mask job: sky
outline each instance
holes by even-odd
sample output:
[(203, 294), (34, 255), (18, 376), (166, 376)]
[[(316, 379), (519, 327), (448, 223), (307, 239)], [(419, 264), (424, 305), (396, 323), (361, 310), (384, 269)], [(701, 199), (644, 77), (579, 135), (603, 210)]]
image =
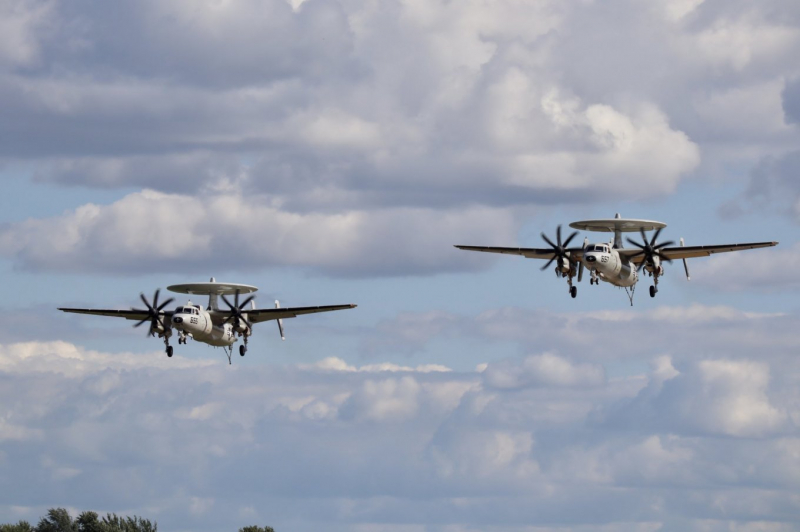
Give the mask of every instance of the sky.
[[(800, 530), (800, 284), (793, 267), (800, 259), (800, 3), (788, 0), (124, 0), (0, 0), (0, 276), (0, 523), (37, 519), (50, 507), (142, 515), (166, 531), (223, 531), (257, 523), (284, 532), (656, 532), (779, 532)], [(641, 283), (632, 307), (622, 289), (580, 283), (576, 300), (569, 297), (566, 283), (536, 260), (462, 252), (452, 245), (543, 246), (542, 237), (576, 220), (615, 216), (664, 221), (662, 240), (686, 239), (687, 245), (779, 240), (779, 247), (690, 260), (691, 282), (678, 262), (668, 266), (655, 299)], [(357, 309), (287, 319), (285, 343), (272, 323), (257, 325), (247, 356), (228, 362), (221, 350), (191, 342), (167, 359), (162, 344), (124, 320), (61, 314), (56, 307), (128, 308), (170, 284), (211, 279), (257, 285), (259, 307), (357, 303)], [(581, 233), (597, 242), (608, 235)]]

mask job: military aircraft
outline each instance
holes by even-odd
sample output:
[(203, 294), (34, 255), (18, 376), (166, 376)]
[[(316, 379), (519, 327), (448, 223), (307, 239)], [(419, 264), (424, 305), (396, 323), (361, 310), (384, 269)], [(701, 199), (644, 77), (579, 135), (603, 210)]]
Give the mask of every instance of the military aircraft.
[[(582, 247), (568, 247), (578, 232), (574, 232), (562, 242), (561, 225), (557, 227), (555, 243), (542, 231), (541, 236), (550, 247), (544, 248), (515, 248), (455, 245), (462, 250), (518, 255), (530, 258), (549, 260), (541, 269), (545, 271), (554, 261), (556, 276), (566, 277), (571, 297), (577, 297), (577, 288), (573, 283), (573, 277), (580, 283), (585, 268), (591, 272), (590, 284), (599, 285), (600, 280), (626, 289), (632, 306), (634, 290), (643, 268), (654, 281), (650, 288), (650, 296), (654, 298), (658, 290), (658, 282), (664, 271), (663, 262), (671, 263), (676, 259), (682, 259), (687, 281), (690, 277), (686, 259), (720, 253), (776, 246), (778, 242), (767, 242), (698, 246), (684, 246), (684, 239), (680, 238), (680, 246), (675, 246), (673, 241), (658, 243), (658, 238), (665, 227), (665, 223), (649, 220), (623, 219), (618, 212), (613, 219), (584, 220), (571, 223), (570, 227), (581, 230), (614, 233), (614, 237), (607, 242), (591, 243), (585, 238)], [(626, 237), (633, 248), (623, 248), (622, 232), (640, 232), (642, 243)], [(655, 230), (651, 239), (645, 232)]]
[[(63, 312), (119, 317), (138, 321), (134, 327), (149, 323), (149, 336), (157, 336), (163, 339), (168, 357), (173, 357), (173, 347), (169, 343), (173, 330), (177, 331), (179, 344), (186, 344), (189, 338), (212, 346), (223, 347), (230, 363), (234, 343), (243, 337), (243, 342), (239, 347), (239, 355), (244, 356), (247, 350), (247, 344), (255, 323), (272, 320), (277, 321), (281, 339), (285, 340), (283, 319), (308, 314), (356, 308), (355, 304), (284, 308), (280, 308), (280, 302), (275, 300), (275, 308), (256, 309), (254, 294), (239, 302), (240, 294), (250, 294), (258, 290), (255, 286), (231, 283), (219, 283), (213, 278), (208, 282), (168, 285), (167, 290), (178, 293), (210, 296), (206, 308), (190, 301), (174, 310), (164, 310), (175, 298), (159, 303), (159, 288), (155, 291), (152, 302), (148, 301), (144, 294), (139, 295), (146, 309), (114, 310), (99, 309), (59, 308)], [(220, 309), (218, 304), (220, 297), (228, 309)], [(228, 298), (229, 294), (235, 296), (232, 303)]]

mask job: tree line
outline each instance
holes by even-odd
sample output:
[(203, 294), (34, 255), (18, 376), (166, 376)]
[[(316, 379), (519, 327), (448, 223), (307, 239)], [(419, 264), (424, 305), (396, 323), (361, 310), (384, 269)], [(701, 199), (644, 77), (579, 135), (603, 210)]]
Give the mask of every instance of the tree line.
[[(46, 515), (41, 518), (35, 527), (26, 521), (20, 521), (15, 524), (0, 524), (0, 532), (158, 532), (157, 523), (137, 516), (130, 517), (113, 514), (107, 514), (101, 518), (96, 512), (88, 511), (83, 512), (74, 520), (67, 510), (62, 508), (49, 509)], [(272, 527), (246, 526), (237, 532), (276, 532)]]

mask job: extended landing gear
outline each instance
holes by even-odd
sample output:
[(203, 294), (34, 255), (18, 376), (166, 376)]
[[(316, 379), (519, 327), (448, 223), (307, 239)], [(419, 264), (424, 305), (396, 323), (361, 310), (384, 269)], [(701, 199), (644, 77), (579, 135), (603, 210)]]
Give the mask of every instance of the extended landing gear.
[(173, 347), (169, 345), (169, 335), (165, 334), (164, 336), (165, 350), (168, 357), (172, 357), (173, 355)]
[(655, 274), (654, 276), (653, 274), (654, 283), (650, 288), (650, 295), (653, 299), (654, 298), (658, 291), (658, 283), (659, 275)]
[(577, 294), (577, 287), (575, 286), (571, 286), (570, 289), (570, 294), (572, 298), (576, 298)]
[(188, 335), (185, 332), (181, 331), (179, 335), (178, 342), (179, 344), (183, 344), (186, 345), (187, 343), (187, 339)]
[(166, 348), (166, 352), (167, 356), (171, 358), (173, 355), (173, 346), (167, 345)]
[(247, 347), (244, 345), (240, 345), (239, 348), (239, 352), (240, 356), (244, 357), (247, 350)]

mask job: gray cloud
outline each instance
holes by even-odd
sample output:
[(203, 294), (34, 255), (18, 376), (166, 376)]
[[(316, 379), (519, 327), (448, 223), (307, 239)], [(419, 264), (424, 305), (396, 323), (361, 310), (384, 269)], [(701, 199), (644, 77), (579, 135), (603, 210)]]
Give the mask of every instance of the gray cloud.
[(0, 509), (1, 520), (29, 518), (54, 501), (70, 506), (139, 513), (158, 520), (161, 527), (215, 530), (259, 522), (303, 532), (317, 530), (323, 522), (337, 530), (425, 526), (436, 530), (464, 526), (512, 532), (529, 525), (576, 528), (606, 525), (608, 530), (648, 529), (655, 523), (668, 530), (697, 530), (718, 522), (744, 527), (763, 520), (796, 526), (796, 457), (798, 392), (795, 383), (800, 368), (794, 358), (776, 372), (771, 357), (755, 361), (701, 357), (674, 366), (667, 358), (656, 359), (649, 374), (576, 386), (483, 387), (483, 374), (352, 368), (340, 364), (315, 367), (247, 367), (163, 357), (163, 353), (103, 354), (62, 342), (3, 345), (0, 354), (0, 489), (7, 494)]
[(736, 217), (755, 212), (761, 213), (766, 212), (781, 214), (790, 218), (796, 223), (800, 223), (800, 183), (796, 178), (800, 169), (800, 150), (794, 150), (779, 156), (768, 156), (759, 161), (751, 173), (748, 187), (741, 197), (725, 204), (720, 209), (720, 213), (725, 217)]
[[(377, 323), (375, 332), (362, 337), (361, 350), (364, 355), (387, 354), (409, 354), (419, 352), (438, 339), (466, 338), (490, 345), (499, 342), (516, 342), (524, 353), (548, 351), (580, 361), (591, 362), (601, 359), (631, 360), (644, 356), (650, 357), (668, 353), (680, 358), (698, 350), (709, 356), (726, 357), (746, 357), (755, 350), (771, 349), (778, 353), (797, 350), (800, 344), (793, 331), (798, 319), (796, 314), (749, 313), (731, 307), (694, 304), (689, 306), (661, 307), (635, 310), (575, 312), (560, 313), (537, 309), (508, 308), (492, 309), (475, 316), (470, 316), (441, 312), (406, 314)], [(608, 330), (621, 327), (625, 338), (609, 343)], [(653, 341), (653, 331), (659, 331), (659, 338), (668, 338), (667, 344)], [(523, 367), (513, 373), (525, 374)]]

